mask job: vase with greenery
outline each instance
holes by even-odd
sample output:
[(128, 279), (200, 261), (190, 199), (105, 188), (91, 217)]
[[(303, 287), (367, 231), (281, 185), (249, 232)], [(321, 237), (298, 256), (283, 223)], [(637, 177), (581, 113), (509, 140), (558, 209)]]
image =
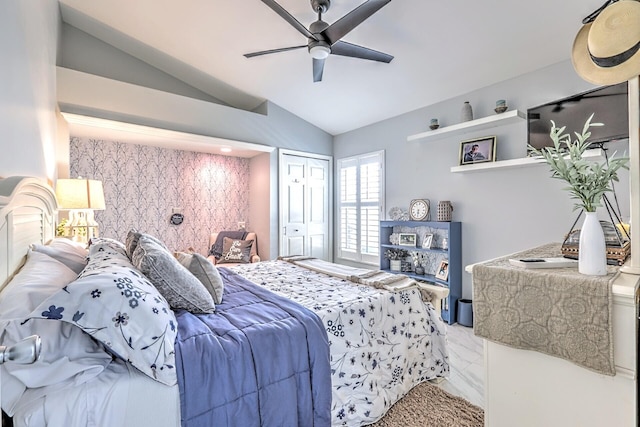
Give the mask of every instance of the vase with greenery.
[(401, 261), (406, 258), (409, 254), (408, 250), (396, 248), (391, 248), (386, 250), (385, 257), (390, 260), (390, 271), (401, 271)]
[(61, 219), (56, 228), (56, 236), (61, 237), (66, 237), (68, 228), (67, 226), (68, 220), (67, 218), (62, 218), (64, 219)]
[(571, 199), (575, 199), (574, 210), (580, 209), (585, 212), (585, 221), (581, 230), (579, 252), (579, 271), (584, 274), (595, 275), (606, 275), (606, 246), (603, 232), (596, 214), (596, 209), (602, 205), (602, 200), (605, 193), (612, 191), (612, 183), (619, 181), (617, 173), (621, 168), (628, 168), (628, 158), (624, 157), (613, 158), (604, 164), (583, 158), (583, 153), (593, 144), (587, 139), (592, 135), (588, 128), (596, 126), (603, 126), (603, 123), (590, 123), (593, 118), (593, 113), (587, 120), (580, 134), (575, 132), (576, 139), (572, 141), (570, 135), (564, 133), (566, 127), (557, 127), (553, 121), (550, 136), (554, 144), (553, 147), (546, 147), (539, 149), (529, 146), (529, 151), (535, 155), (542, 156), (550, 167), (552, 173), (551, 177), (565, 181), (569, 185), (564, 189), (569, 191)]

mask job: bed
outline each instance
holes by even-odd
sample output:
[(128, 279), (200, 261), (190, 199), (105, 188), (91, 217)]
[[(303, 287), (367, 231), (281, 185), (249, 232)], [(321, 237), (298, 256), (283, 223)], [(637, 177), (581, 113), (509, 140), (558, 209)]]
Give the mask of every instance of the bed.
[[(30, 425), (123, 425), (203, 426), (216, 425), (367, 425), (382, 417), (389, 407), (420, 382), (446, 377), (449, 371), (445, 327), (432, 303), (424, 302), (425, 292), (413, 283), (396, 283), (396, 287), (373, 285), (362, 271), (304, 259), (277, 260), (217, 269), (226, 289), (213, 314), (195, 314), (185, 309), (167, 310), (164, 333), (147, 332), (153, 339), (154, 361), (151, 365), (126, 352), (139, 345), (129, 337), (122, 348), (110, 338), (101, 337), (103, 330), (89, 325), (93, 311), (67, 307), (76, 290), (96, 286), (105, 268), (125, 269), (127, 260), (113, 242), (105, 241), (89, 250), (89, 263), (78, 273), (54, 274), (60, 281), (71, 281), (46, 300), (33, 302), (36, 307), (26, 323), (18, 314), (0, 338), (5, 340), (15, 324), (38, 325), (43, 341), (43, 360), (7, 373), (7, 363), (0, 370), (2, 408), (14, 417), (15, 426)], [(49, 278), (59, 265), (29, 247), (32, 243), (45, 243), (54, 236), (56, 201), (49, 187), (32, 178), (14, 177), (0, 180), (0, 213), (1, 269), (0, 318), (3, 298), (33, 267), (48, 263)], [(164, 300), (145, 284), (148, 278), (134, 273), (132, 290), (137, 293), (135, 305)], [(68, 368), (52, 370), (60, 360), (45, 350), (56, 343), (65, 349), (64, 360), (74, 367), (70, 376), (61, 375)], [(123, 324), (133, 329), (134, 318), (114, 316), (109, 325), (125, 337)], [(59, 319), (62, 304), (73, 317)], [(27, 263), (12, 280), (12, 275), (24, 261), (28, 253)], [(164, 334), (175, 326), (175, 335)], [(78, 339), (70, 346), (64, 339)], [(158, 353), (167, 357), (157, 362)]]

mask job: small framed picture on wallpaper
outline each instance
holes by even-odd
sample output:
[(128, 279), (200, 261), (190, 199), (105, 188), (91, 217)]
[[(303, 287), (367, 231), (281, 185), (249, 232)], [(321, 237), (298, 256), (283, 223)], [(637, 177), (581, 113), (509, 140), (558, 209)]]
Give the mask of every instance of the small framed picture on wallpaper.
[(397, 243), (401, 246), (409, 246), (416, 247), (416, 233), (399, 233), (399, 243)]
[(433, 239), (433, 234), (430, 234), (428, 233), (424, 235), (422, 243), (422, 248), (426, 249), (430, 249), (432, 247)]
[(466, 165), (487, 162), (494, 162), (496, 157), (496, 136), (490, 136), (461, 142), (459, 160), (459, 165)]
[(449, 266), (448, 260), (442, 260), (436, 272), (435, 278), (442, 280), (448, 280), (448, 264)]

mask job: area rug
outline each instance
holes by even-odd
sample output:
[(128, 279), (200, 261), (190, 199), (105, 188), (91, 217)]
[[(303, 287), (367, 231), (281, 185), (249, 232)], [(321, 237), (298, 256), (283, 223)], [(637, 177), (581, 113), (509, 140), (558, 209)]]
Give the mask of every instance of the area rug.
[(422, 383), (414, 388), (403, 398), (389, 409), (386, 415), (379, 421), (369, 426), (374, 427), (482, 427), (484, 423), (484, 410), (459, 397), (450, 394), (436, 386), (428, 383)]

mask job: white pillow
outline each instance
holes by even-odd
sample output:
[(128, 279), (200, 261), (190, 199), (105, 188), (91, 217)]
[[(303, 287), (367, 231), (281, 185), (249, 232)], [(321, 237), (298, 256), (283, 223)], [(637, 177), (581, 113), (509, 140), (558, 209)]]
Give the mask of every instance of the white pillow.
[(74, 254), (80, 257), (86, 258), (88, 252), (87, 245), (82, 243), (76, 242), (68, 238), (59, 237), (53, 239), (46, 243), (47, 247), (48, 246), (54, 247), (59, 250), (69, 254)]
[(34, 244), (30, 247), (35, 251), (46, 254), (67, 266), (68, 267), (78, 274), (82, 271), (87, 264), (87, 260), (88, 250), (82, 245), (65, 238), (57, 238), (50, 241), (47, 245)]
[(34, 364), (26, 365), (7, 363), (0, 365), (2, 380), (2, 408), (11, 415), (17, 402), (21, 398), (26, 387), (34, 388), (52, 386), (57, 386), (64, 381), (80, 384), (96, 376), (111, 362), (112, 358), (101, 345), (79, 329), (71, 325), (38, 319), (32, 319), (25, 322), (29, 315), (40, 303), (59, 291), (76, 278), (77, 274), (67, 267), (49, 256), (38, 252), (29, 251), (25, 265), (0, 293), (0, 345), (11, 345), (31, 335), (39, 335), (42, 339), (42, 350), (40, 358)]

